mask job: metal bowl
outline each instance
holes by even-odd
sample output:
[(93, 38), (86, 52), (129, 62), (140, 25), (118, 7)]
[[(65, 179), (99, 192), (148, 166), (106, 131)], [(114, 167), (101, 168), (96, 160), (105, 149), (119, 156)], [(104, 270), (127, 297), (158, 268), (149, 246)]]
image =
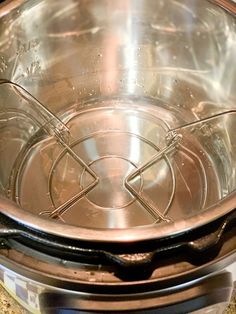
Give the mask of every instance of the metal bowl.
[(208, 223), (232, 211), (235, 207), (236, 167), (236, 105), (236, 69), (235, 65), (236, 41), (235, 5), (229, 1), (156, 0), (122, 1), (66, 1), (22, 1), (12, 0), (0, 6), (0, 173), (1, 213), (32, 228), (63, 237), (100, 242), (116, 242), (139, 241), (172, 236)]

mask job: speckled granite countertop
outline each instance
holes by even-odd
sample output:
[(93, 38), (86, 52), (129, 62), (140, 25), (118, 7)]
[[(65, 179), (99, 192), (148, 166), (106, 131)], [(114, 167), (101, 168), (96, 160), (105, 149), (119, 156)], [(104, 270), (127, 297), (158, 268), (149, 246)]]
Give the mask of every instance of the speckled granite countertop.
[(28, 314), (27, 311), (22, 308), (2, 287), (0, 284), (0, 314)]

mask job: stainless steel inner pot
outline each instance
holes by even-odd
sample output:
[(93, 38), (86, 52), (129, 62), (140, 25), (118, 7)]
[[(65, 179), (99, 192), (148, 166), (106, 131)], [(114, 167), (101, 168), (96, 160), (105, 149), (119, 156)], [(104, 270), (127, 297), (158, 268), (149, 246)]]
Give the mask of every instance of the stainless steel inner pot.
[(123, 313), (188, 313), (200, 310), (222, 312), (229, 301), (233, 286), (233, 276), (224, 269), (234, 263), (236, 254), (236, 196), (236, 65), (236, 5), (226, 0), (67, 0), (13, 0), (4, 2), (0, 7), (0, 281), (32, 313), (71, 313), (71, 311)]
[(205, 224), (231, 211), (235, 205), (236, 169), (236, 69), (235, 65), (236, 47), (236, 37), (235, 6), (229, 1), (160, 0), (114, 1), (61, 1), (34, 0), (30, 1), (10, 1), (0, 9), (0, 174), (1, 212), (36, 228), (55, 234), (98, 241), (122, 241), (156, 238), (177, 233)]

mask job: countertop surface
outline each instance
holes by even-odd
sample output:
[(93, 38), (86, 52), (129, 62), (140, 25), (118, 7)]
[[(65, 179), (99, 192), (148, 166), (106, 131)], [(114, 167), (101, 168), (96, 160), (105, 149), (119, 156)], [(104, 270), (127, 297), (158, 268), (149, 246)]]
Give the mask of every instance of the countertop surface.
[(0, 284), (0, 314), (28, 314), (27, 311), (22, 308), (2, 287)]

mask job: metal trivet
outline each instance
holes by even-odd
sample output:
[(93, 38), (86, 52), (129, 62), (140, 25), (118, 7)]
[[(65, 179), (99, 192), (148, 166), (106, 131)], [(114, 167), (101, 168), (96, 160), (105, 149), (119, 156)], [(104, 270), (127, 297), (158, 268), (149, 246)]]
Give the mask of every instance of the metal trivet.
[[(56, 139), (56, 143), (61, 146), (63, 150), (53, 164), (49, 173), (49, 193), (54, 209), (41, 211), (38, 215), (45, 215), (51, 218), (64, 220), (62, 215), (69, 210), (76, 203), (82, 199), (98, 185), (101, 179), (98, 173), (92, 169), (92, 161), (88, 165), (73, 149), (74, 145), (78, 142), (77, 139), (73, 138), (68, 127), (55, 115), (50, 111), (39, 101), (21, 86), (8, 80), (0, 80), (0, 86), (7, 84), (24, 99), (33, 105), (35, 113), (31, 118), (39, 124), (48, 134)], [(176, 181), (173, 168), (167, 157), (170, 153), (176, 150), (181, 146), (182, 134), (177, 133), (187, 128), (192, 128), (196, 126), (203, 127), (205, 123), (226, 115), (235, 114), (236, 110), (229, 110), (209, 117), (185, 124), (175, 128), (171, 128), (166, 124), (168, 130), (166, 134), (166, 145), (162, 147), (146, 161), (139, 166), (135, 165), (131, 160), (126, 160), (132, 165), (132, 169), (124, 179), (124, 187), (139, 203), (153, 219), (153, 223), (162, 222), (171, 222), (172, 220), (168, 215), (169, 210), (176, 190)], [(79, 192), (59, 206), (55, 206), (51, 193), (50, 186), (52, 183), (52, 176), (56, 167), (66, 153), (77, 163), (83, 168), (83, 176), (86, 172), (93, 179), (89, 184), (85, 184)], [(140, 189), (135, 188), (132, 181), (138, 178), (142, 181), (142, 174), (163, 158), (166, 159), (171, 175), (172, 184), (170, 196), (167, 206), (162, 212), (144, 192)], [(121, 158), (118, 156), (106, 156), (106, 158)], [(45, 123), (38, 122), (39, 119)], [(18, 201), (20, 206), (20, 201), (18, 196)], [(142, 141), (146, 140), (141, 138)], [(141, 182), (140, 185), (144, 184)]]

